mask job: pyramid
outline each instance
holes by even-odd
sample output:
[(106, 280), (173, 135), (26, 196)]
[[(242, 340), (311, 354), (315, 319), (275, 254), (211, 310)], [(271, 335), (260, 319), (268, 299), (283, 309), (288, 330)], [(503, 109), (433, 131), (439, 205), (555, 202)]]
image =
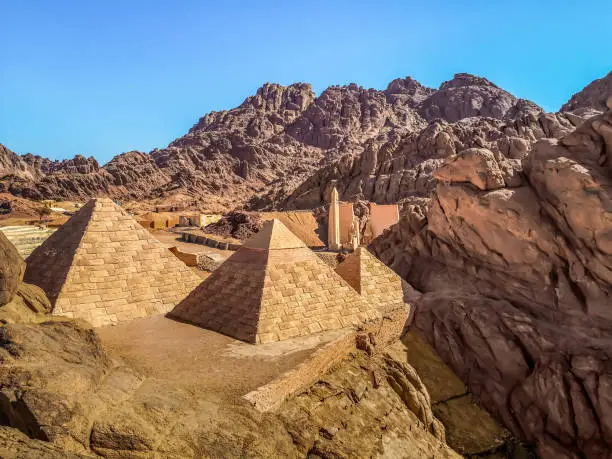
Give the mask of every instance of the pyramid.
[(44, 290), (54, 306), (53, 314), (85, 319), (95, 326), (109, 325), (136, 318), (169, 311), (192, 291), (202, 280), (122, 209), (106, 198), (98, 198), (90, 201), (52, 235), (27, 258), (26, 281), (39, 286)]
[(355, 291), (281, 222), (275, 219), (264, 223), (262, 230), (251, 238), (193, 291), (191, 295), (178, 305), (167, 316), (219, 332), (252, 343), (266, 343), (357, 324), (381, 316), (377, 310), (363, 301)]
[(374, 305), (383, 313), (404, 306), (404, 281), (393, 271), (363, 247), (359, 247), (336, 267), (336, 272), (358, 292), (369, 303)]

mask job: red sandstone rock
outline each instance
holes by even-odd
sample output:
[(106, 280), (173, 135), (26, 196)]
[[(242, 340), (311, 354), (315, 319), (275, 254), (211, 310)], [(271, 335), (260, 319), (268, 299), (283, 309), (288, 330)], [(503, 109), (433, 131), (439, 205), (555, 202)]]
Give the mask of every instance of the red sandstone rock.
[(86, 200), (94, 196), (105, 195), (121, 200), (168, 199), (180, 194), (206, 205), (210, 210), (221, 211), (242, 206), (248, 201), (251, 208), (277, 207), (310, 208), (320, 206), (332, 180), (337, 180), (341, 199), (367, 199), (381, 203), (394, 202), (412, 196), (426, 196), (436, 185), (432, 173), (445, 158), (467, 148), (485, 148), (511, 159), (521, 159), (535, 140), (545, 137), (561, 137), (593, 113), (584, 108), (593, 98), (586, 97), (579, 110), (566, 114), (545, 114), (533, 103), (518, 99), (483, 78), (460, 73), (436, 90), (424, 87), (410, 78), (393, 80), (384, 92), (355, 85), (332, 86), (316, 98), (309, 84), (300, 83), (285, 87), (267, 83), (239, 106), (227, 111), (208, 113), (185, 134), (167, 147), (150, 153), (130, 152), (119, 155), (101, 168), (94, 159), (77, 155), (72, 160), (54, 161), (30, 154), (18, 156), (4, 147), (0, 148), (0, 189), (32, 199), (51, 198)]
[(526, 180), (514, 188), (503, 179), (497, 158), (489, 151), (469, 150), (453, 157), (435, 173), (439, 181), (426, 212), (419, 206), (404, 207), (400, 222), (372, 244), (373, 251), (424, 294), (416, 303), (415, 323), (446, 362), (450, 364), (486, 406), (520, 438), (537, 443), (541, 457), (606, 457), (612, 450), (608, 400), (612, 399), (612, 368), (608, 365), (612, 354), (612, 176), (608, 165), (612, 159), (612, 110), (581, 124), (576, 130), (558, 139), (541, 139), (522, 161)]

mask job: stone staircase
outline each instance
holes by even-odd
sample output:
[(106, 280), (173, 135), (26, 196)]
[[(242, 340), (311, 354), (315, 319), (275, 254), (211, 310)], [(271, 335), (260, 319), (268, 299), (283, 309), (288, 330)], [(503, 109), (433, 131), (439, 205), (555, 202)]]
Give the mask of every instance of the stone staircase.
[(21, 256), (25, 259), (30, 255), (32, 251), (44, 242), (56, 229), (42, 228), (35, 226), (6, 226), (4, 227), (0, 227), (0, 229), (11, 243), (16, 247)]

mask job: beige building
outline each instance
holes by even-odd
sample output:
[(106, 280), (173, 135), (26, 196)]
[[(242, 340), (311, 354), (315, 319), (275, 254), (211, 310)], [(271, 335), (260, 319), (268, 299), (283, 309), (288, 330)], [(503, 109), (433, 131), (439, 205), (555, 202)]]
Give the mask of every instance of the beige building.
[(369, 238), (373, 239), (381, 235), (384, 231), (386, 229), (399, 222), (399, 209), (397, 204), (385, 205), (379, 205), (374, 203), (370, 203), (370, 212), (368, 224), (369, 228)]

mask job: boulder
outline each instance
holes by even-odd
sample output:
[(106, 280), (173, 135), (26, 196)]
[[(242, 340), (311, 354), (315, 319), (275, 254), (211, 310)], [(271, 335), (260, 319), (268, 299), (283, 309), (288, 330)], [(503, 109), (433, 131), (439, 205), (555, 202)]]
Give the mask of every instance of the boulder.
[(425, 215), (420, 207), (405, 206), (399, 223), (372, 243), (371, 249), (423, 294), (416, 302), (414, 323), (443, 358), (452, 367), (484, 405), (517, 436), (536, 445), (542, 458), (571, 457), (605, 457), (612, 454), (612, 432), (607, 415), (612, 352), (612, 110), (583, 122), (578, 128), (559, 139), (540, 139), (522, 162), (524, 179), (519, 187), (512, 187), (505, 179), (501, 188), (499, 160), (490, 152), (469, 150), (452, 157), (435, 172), (438, 182)]
[(91, 454), (112, 457), (302, 457), (316, 454), (334, 457), (387, 455), (412, 458), (429, 457), (452, 458), (460, 457), (444, 443), (444, 426), (434, 417), (429, 395), (415, 370), (405, 362), (388, 354), (369, 356), (364, 352), (356, 351), (305, 391), (289, 399), (274, 413), (260, 413), (244, 400), (226, 399), (216, 394), (196, 393), (190, 388), (159, 376), (151, 377), (134, 368), (103, 347), (95, 331), (84, 328), (70, 321), (35, 324), (11, 324), (0, 327), (0, 419), (2, 423), (20, 431), (22, 435), (0, 428), (0, 440), (10, 439), (0, 445), (4, 457), (34, 457), (38, 454), (65, 452), (65, 458)]
[(24, 261), (19, 254), (17, 250), (1, 231), (0, 233), (0, 307), (6, 304), (12, 299), (23, 279), (26, 265)]
[(17, 295), (23, 300), (27, 307), (31, 309), (34, 313), (43, 314), (50, 313), (52, 309), (52, 306), (44, 291), (39, 287), (35, 285), (22, 282), (17, 291)]

